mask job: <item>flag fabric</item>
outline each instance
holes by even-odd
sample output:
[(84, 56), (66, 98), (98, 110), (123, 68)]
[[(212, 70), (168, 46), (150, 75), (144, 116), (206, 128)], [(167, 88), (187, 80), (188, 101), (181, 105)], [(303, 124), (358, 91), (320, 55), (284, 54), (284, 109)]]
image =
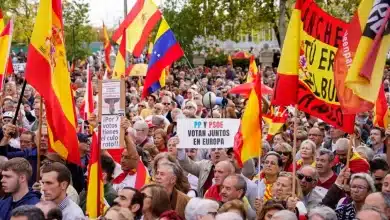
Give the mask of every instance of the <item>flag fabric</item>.
[[(117, 54), (114, 68), (113, 73), (113, 79), (120, 79), (120, 78), (125, 76), (126, 70), (126, 37), (123, 37), (119, 46), (119, 49)], [(123, 36), (126, 36), (126, 32), (123, 32)]]
[(253, 82), (253, 81), (256, 77), (259, 71), (258, 70), (258, 69), (255, 59), (254, 55), (253, 55), (250, 57), (249, 70), (247, 77), (247, 83), (249, 82)]
[[(167, 66), (169, 66), (185, 54), (176, 39), (173, 32), (170, 28), (168, 24), (165, 19), (162, 19), (156, 37), (151, 58), (148, 65), (148, 69), (146, 77), (144, 82), (144, 86), (142, 94), (142, 98), (146, 97), (147, 95), (156, 91), (162, 87), (160, 80), (165, 77), (164, 70)], [(163, 82), (165, 83), (165, 78)]]
[(64, 40), (61, 0), (41, 0), (39, 6), (34, 28), (28, 50), (25, 76), (28, 83), (33, 86), (36, 90), (44, 99), (44, 103), (46, 107), (46, 117), (48, 125), (48, 135), (51, 148), (63, 158), (75, 164), (80, 164), (80, 157), (76, 132), (77, 125), (74, 110), (73, 96), (71, 90), (71, 86), (70, 75), (67, 68), (66, 54)]
[(376, 101), (375, 108), (374, 107), (375, 112), (374, 119), (374, 125), (380, 127), (387, 129), (387, 128), (389, 125), (389, 110), (386, 98), (384, 89), (383, 88), (383, 83), (382, 86), (379, 91), (378, 98)]
[(112, 37), (113, 41), (119, 43), (124, 32), (126, 31), (127, 43), (127, 51), (133, 54), (133, 56), (138, 57), (140, 56), (147, 42), (149, 36), (151, 32), (159, 20), (161, 19), (162, 15), (156, 4), (151, 0), (137, 0), (135, 4), (129, 13), (116, 31)]
[(150, 42), (148, 47), (147, 56), (148, 60), (150, 60), (153, 49), (153, 42)]
[(333, 62), (339, 46), (343, 44), (343, 35), (346, 29), (347, 24), (341, 20), (333, 17), (325, 12), (312, 0), (297, 0), (291, 16), (284, 43), (276, 81), (272, 103), (274, 105), (280, 106), (297, 105), (299, 110), (321, 119), (325, 122), (346, 132), (351, 133), (354, 131), (355, 114), (343, 114), (343, 110), (338, 99), (335, 83), (335, 78), (333, 68)]
[(94, 101), (93, 96), (92, 77), (92, 73), (88, 63), (87, 68), (87, 76), (86, 89), (84, 101), (85, 102), (84, 109), (84, 114), (81, 116), (85, 119), (83, 120), (88, 120), (88, 118), (94, 111)]
[(257, 158), (261, 154), (262, 144), (262, 134), (261, 125), (262, 121), (261, 88), (261, 77), (259, 73), (256, 78), (255, 84), (251, 92), (244, 111), (239, 130), (235, 136), (234, 140), (234, 152), (236, 156), (238, 163), (241, 167), (247, 161), (253, 158)]
[[(252, 82), (248, 83), (240, 84), (234, 87), (230, 90), (229, 89), (229, 94), (238, 94), (243, 96), (247, 98), (250, 94), (254, 85), (254, 82)], [(272, 95), (273, 93), (273, 89), (267, 86), (268, 85), (261, 84), (261, 91), (263, 95)]]
[(368, 111), (372, 110), (376, 102), (381, 84), (383, 73), (383, 68), (385, 64), (386, 55), (389, 49), (390, 43), (390, 35), (385, 30), (386, 24), (390, 15), (389, 1), (383, 1), (379, 2), (372, 0), (362, 0), (357, 11), (349, 24), (347, 29), (343, 36), (343, 44), (340, 46), (335, 58), (335, 74), (337, 90), (339, 99), (345, 114), (351, 114)]
[(104, 212), (105, 205), (104, 200), (104, 195), (102, 171), (100, 160), (100, 139), (99, 139), (101, 135), (98, 136), (95, 131), (92, 136), (91, 149), (90, 158), (88, 168), (88, 184), (87, 189), (86, 208), (86, 212), (87, 216), (91, 219), (95, 219), (102, 215)]
[(227, 64), (233, 67), (233, 61), (231, 55), (228, 55), (228, 60)]
[(107, 29), (104, 23), (103, 24), (104, 45), (104, 55), (105, 61), (107, 68), (107, 69), (111, 69), (111, 67), (110, 56), (112, 47), (110, 41), (110, 40)]
[(4, 30), (5, 24), (2, 10), (1, 9), (0, 7), (0, 32), (2, 32), (3, 28)]
[(288, 112), (286, 108), (282, 106), (283, 107), (279, 107), (275, 108), (271, 106), (271, 110), (269, 114), (263, 116), (263, 119), (268, 126), (268, 131), (267, 140), (269, 140), (282, 129), (283, 126), (286, 122), (288, 118)]
[[(9, 64), (10, 60), (9, 57), (11, 45), (13, 30), (13, 20), (11, 19), (8, 23), (6, 27), (0, 33), (0, 90), (3, 86), (3, 80), (5, 79), (5, 75), (4, 74), (8, 73)], [(12, 67), (12, 62), (11, 65)]]

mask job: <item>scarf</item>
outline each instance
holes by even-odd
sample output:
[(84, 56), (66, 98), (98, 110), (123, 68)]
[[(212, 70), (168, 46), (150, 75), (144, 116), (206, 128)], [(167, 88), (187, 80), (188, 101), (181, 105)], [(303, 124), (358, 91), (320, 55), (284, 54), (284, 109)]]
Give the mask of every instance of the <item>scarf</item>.
[(212, 185), (206, 192), (204, 196), (204, 198), (209, 199), (215, 200), (217, 201), (221, 201), (222, 199), (220, 195), (219, 189), (217, 185)]
[(127, 176), (128, 175), (132, 176), (136, 174), (136, 169), (133, 169), (127, 172), (123, 172), (114, 179), (113, 182), (115, 184), (119, 184), (123, 182), (123, 181)]

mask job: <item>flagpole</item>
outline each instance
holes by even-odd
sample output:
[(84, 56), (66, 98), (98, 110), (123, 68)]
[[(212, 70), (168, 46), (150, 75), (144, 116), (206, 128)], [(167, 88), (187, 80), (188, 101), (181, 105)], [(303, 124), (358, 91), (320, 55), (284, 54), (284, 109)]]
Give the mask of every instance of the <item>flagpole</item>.
[(24, 94), (24, 93), (26, 86), (27, 83), (26, 78), (23, 83), (22, 89), (20, 95), (17, 106), (14, 117), (12, 121), (12, 124), (16, 125), (17, 118), (20, 110), (20, 106), (21, 106)]
[(40, 178), (40, 162), (41, 164), (40, 157), (41, 156), (40, 153), (41, 142), (42, 132), (42, 126), (43, 104), (43, 98), (41, 95), (40, 102), (39, 114), (38, 123), (38, 129), (37, 140), (38, 138), (37, 145), (37, 167), (36, 180), (38, 181)]
[[(259, 108), (260, 130), (261, 133), (260, 134), (261, 139), (260, 140), (260, 149), (258, 159), (258, 163), (259, 173), (260, 171), (261, 164), (262, 148), (263, 142), (262, 137), (262, 133), (263, 125), (262, 127), (263, 120), (262, 115), (263, 117), (262, 110), (263, 112), (262, 105), (262, 98), (259, 102)], [(259, 80), (258, 79), (256, 83), (260, 83), (260, 89), (259, 93), (261, 99), (262, 96), (261, 86), (262, 84), (262, 73), (260, 73), (258, 74)], [(260, 187), (260, 181), (258, 181), (257, 192), (257, 197), (260, 197), (261, 191), (259, 185)], [(253, 86), (256, 88), (257, 85)]]
[(293, 118), (293, 139), (292, 159), (294, 160), (292, 162), (293, 166), (293, 170), (292, 174), (293, 178), (292, 185), (292, 196), (294, 197), (297, 195), (295, 194), (296, 188), (296, 183), (295, 179), (296, 173), (296, 157), (297, 141), (297, 128), (298, 110), (298, 104), (296, 104)]
[[(355, 139), (355, 135), (354, 133), (350, 135), (350, 138), (348, 147), (347, 158), (345, 166), (346, 169), (350, 168), (349, 167), (350, 160), (352, 148), (353, 146), (353, 140)], [(344, 184), (347, 184), (347, 181), (349, 180), (345, 179), (344, 182)]]

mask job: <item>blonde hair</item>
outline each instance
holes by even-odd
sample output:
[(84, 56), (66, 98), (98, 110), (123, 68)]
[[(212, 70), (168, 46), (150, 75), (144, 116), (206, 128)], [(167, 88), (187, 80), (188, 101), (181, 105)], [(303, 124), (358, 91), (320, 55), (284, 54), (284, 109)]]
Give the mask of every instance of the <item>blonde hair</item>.
[[(297, 177), (293, 177), (292, 173), (291, 172), (287, 172), (284, 171), (280, 172), (278, 178), (281, 177), (285, 177), (289, 178), (289, 179), (291, 183), (291, 187), (292, 189), (293, 178), (295, 182), (295, 196), (299, 198), (299, 199), (303, 199), (303, 194), (299, 181)], [(292, 193), (291, 194), (292, 196)]]
[(106, 211), (105, 215), (110, 211), (115, 211), (118, 215), (118, 219), (116, 220), (123, 220), (134, 219), (134, 217), (130, 210), (127, 208), (123, 208), (118, 206), (114, 206), (110, 208)]
[(232, 209), (237, 210), (241, 213), (239, 214), (244, 218), (242, 219), (246, 219), (247, 214), (247, 210), (243, 202), (237, 199), (231, 201), (229, 201), (225, 203), (219, 208), (218, 212), (219, 214), (227, 212)]
[(316, 144), (312, 141), (308, 139), (306, 140), (305, 140), (302, 142), (300, 147), (302, 147), (302, 146), (307, 144), (307, 145), (311, 146), (312, 150), (312, 157), (313, 161), (315, 161), (316, 153)]

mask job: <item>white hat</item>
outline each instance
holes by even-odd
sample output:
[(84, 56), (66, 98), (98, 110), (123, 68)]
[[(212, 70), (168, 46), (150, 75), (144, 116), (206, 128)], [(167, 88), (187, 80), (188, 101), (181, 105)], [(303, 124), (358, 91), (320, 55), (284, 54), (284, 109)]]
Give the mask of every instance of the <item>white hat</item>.
[(3, 118), (14, 118), (14, 113), (10, 111), (8, 111), (3, 114)]

